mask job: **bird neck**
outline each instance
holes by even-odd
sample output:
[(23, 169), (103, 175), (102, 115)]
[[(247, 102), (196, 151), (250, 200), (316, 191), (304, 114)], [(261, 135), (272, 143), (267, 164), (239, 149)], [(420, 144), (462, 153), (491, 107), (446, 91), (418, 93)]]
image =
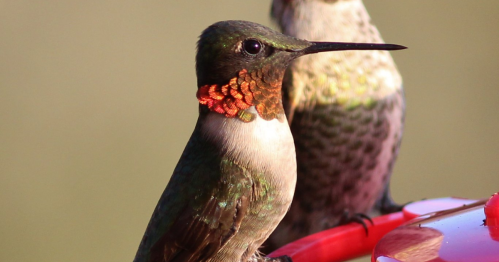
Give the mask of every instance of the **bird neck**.
[(210, 85), (203, 85), (199, 87), (196, 95), (200, 104), (206, 106), (209, 110), (223, 115), (228, 118), (238, 118), (244, 122), (250, 122), (255, 119), (255, 115), (245, 110), (254, 105), (258, 114), (262, 119), (271, 120), (282, 117), (284, 111), (282, 106), (281, 97), (282, 80), (284, 72), (283, 70), (272, 70), (271, 64), (262, 68), (249, 71), (245, 69), (238, 72), (237, 76), (230, 79), (229, 82), (223, 85), (214, 84)]

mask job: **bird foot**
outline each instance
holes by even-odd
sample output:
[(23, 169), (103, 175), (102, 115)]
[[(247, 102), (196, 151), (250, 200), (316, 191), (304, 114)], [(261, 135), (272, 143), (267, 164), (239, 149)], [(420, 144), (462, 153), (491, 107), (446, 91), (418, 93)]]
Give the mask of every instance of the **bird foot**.
[(412, 202), (407, 203), (402, 205), (399, 204), (394, 201), (393, 200), (389, 191), (389, 187), (387, 186), (384, 191), (383, 194), (380, 199), (377, 200), (374, 211), (375, 210), (376, 210), (382, 215), (384, 215), (397, 212), (402, 211), (405, 205), (406, 205)]
[(376, 205), (376, 209), (383, 215), (397, 212), (402, 211), (402, 210), (406, 205), (412, 203), (410, 202), (401, 205), (393, 201), (389, 195), (390, 194), (384, 194), (382, 198), (380, 199)]
[(408, 204), (412, 203), (413, 202), (409, 202), (401, 205), (393, 202), (389, 203), (382, 203), (379, 210), (380, 210), (381, 214), (383, 214), (384, 215), (402, 211), (404, 207)]
[(292, 259), (288, 256), (285, 255), (283, 256), (273, 258), (267, 257), (262, 257), (265, 259), (261, 261), (278, 262), (292, 262)]
[(367, 237), (368, 235), (368, 230), (367, 225), (365, 221), (366, 219), (371, 225), (375, 225), (370, 217), (366, 215), (361, 213), (357, 213), (350, 215), (350, 212), (347, 210), (345, 210), (342, 217), (338, 223), (337, 226), (343, 225), (354, 222), (362, 225), (365, 231)]
[(257, 257), (252, 257), (249, 262), (292, 262), (292, 260), (289, 256), (285, 256), (275, 257), (274, 258), (268, 257), (261, 256)]

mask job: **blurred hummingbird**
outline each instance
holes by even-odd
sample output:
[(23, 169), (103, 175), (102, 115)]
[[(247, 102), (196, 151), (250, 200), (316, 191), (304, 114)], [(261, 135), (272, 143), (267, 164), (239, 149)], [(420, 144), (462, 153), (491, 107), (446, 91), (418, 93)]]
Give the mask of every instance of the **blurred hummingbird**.
[(153, 213), (136, 255), (134, 262), (186, 261), (291, 261), (288, 257), (269, 258), (261, 256), (257, 250), (279, 223), (290, 206), (296, 183), (296, 158), (292, 135), (283, 109), (281, 89), (284, 72), (292, 60), (303, 55), (327, 51), (358, 49), (372, 49), (395, 50), (405, 48), (397, 45), (311, 42), (287, 36), (255, 23), (242, 21), (221, 21), (210, 26), (202, 32), (197, 47), (196, 63), (199, 109), (199, 116), (194, 130), (166, 188)]
[[(283, 86), (283, 102), (296, 146), (297, 162), (297, 186), (291, 209), (266, 243), (271, 250), (297, 239), (316, 232), (352, 221), (363, 222), (361, 218), (376, 214), (394, 212), (402, 207), (393, 202), (389, 193), (389, 181), (401, 141), (404, 120), (405, 104), (401, 77), (389, 53), (385, 51), (348, 51), (303, 57), (293, 62), (285, 74)], [(271, 15), (285, 35), (317, 41), (329, 40), (351, 42), (383, 42), (379, 32), (373, 24), (361, 0), (273, 0)]]

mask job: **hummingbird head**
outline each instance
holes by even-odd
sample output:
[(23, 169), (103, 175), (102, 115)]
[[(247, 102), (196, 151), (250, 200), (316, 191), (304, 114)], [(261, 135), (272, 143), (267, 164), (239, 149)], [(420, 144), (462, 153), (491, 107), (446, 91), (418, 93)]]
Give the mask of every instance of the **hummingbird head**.
[(261, 68), (266, 65), (272, 66), (273, 70), (285, 70), (288, 65), (297, 55), (294, 51), (303, 49), (311, 45), (308, 41), (298, 39), (281, 34), (271, 29), (255, 23), (244, 21), (221, 21), (210, 26), (203, 31), (198, 42), (198, 50), (196, 58), (196, 71), (198, 79), (198, 86), (209, 84), (225, 84), (239, 72), (244, 69), (250, 72)]
[(201, 105), (207, 105), (210, 110), (223, 114), (229, 117), (240, 116), (241, 111), (254, 105), (258, 113), (263, 119), (270, 120), (283, 114), (281, 99), (281, 89), (284, 72), (294, 58), (308, 54), (328, 51), (351, 50), (390, 50), (405, 49), (403, 46), (384, 44), (366, 44), (323, 42), (311, 42), (284, 35), (264, 26), (255, 23), (244, 21), (221, 21), (210, 26), (203, 31), (198, 42), (198, 49), (196, 57), (196, 71), (198, 79), (198, 89), (197, 96)]

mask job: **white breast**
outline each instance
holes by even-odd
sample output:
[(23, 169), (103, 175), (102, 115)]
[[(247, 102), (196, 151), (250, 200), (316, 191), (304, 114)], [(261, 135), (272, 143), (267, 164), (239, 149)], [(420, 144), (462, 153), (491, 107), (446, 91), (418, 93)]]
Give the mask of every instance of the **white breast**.
[(222, 150), (232, 159), (240, 165), (251, 168), (270, 175), (270, 179), (277, 186), (282, 187), (283, 192), (289, 192), (289, 198), (291, 199), (294, 192), (296, 181), (296, 157), (293, 138), (287, 121), (284, 117), (282, 122), (276, 119), (268, 121), (261, 118), (257, 113), (253, 106), (246, 111), (253, 113), (257, 116), (253, 121), (246, 123), (237, 118), (228, 118), (218, 113), (212, 112), (207, 116), (202, 126), (203, 132), (207, 135), (210, 140), (220, 143)]

